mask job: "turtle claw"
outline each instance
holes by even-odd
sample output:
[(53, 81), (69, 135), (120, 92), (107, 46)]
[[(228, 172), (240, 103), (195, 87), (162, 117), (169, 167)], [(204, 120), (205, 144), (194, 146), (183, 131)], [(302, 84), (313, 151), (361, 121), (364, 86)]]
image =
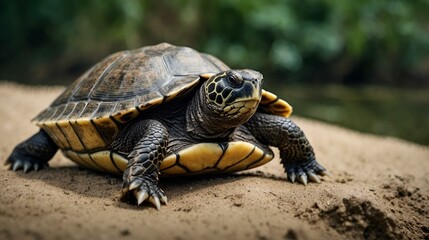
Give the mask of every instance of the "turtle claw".
[(310, 180), (314, 182), (318, 183), (322, 182), (320, 180), (315, 173), (311, 172), (307, 172), (307, 175)]
[(121, 198), (125, 198), (133, 192), (134, 197), (137, 201), (137, 205), (141, 205), (143, 202), (148, 201), (152, 203), (159, 211), (162, 203), (167, 205), (167, 198), (162, 190), (157, 186), (156, 182), (155, 182), (147, 177), (134, 177), (130, 180), (125, 180), (123, 185), (122, 194)]
[(25, 173), (29, 172), (30, 168), (31, 170), (32, 164), (29, 162), (25, 162), (23, 168), (24, 173)]
[(12, 168), (13, 171), (16, 171), (22, 168), (23, 166), (23, 165), (22, 161), (17, 160), (16, 162), (11, 165), (13, 165)]
[(307, 175), (305, 174), (301, 175), (298, 177), (298, 182), (299, 182), (305, 185), (306, 187), (307, 183)]
[(33, 158), (22, 156), (17, 154), (13, 154), (6, 160), (5, 164), (8, 168), (8, 170), (16, 171), (21, 170), (25, 173), (26, 173), (32, 170), (37, 171), (46, 167), (50, 166), (46, 163), (37, 158)]
[(296, 181), (305, 185), (310, 181), (312, 182), (319, 183), (321, 182), (320, 178), (317, 175), (325, 176), (329, 174), (328, 173), (325, 168), (320, 165), (316, 160), (311, 160), (311, 161), (295, 163), (284, 163), (287, 173), (288, 179), (293, 183)]
[(130, 190), (130, 191), (135, 189), (142, 185), (142, 181), (141, 181), (137, 179), (137, 180), (131, 182), (128, 189)]
[(162, 203), (164, 203), (166, 205), (168, 201), (166, 196), (165, 195), (160, 197), (162, 198), (160, 199)]
[(161, 205), (160, 206), (160, 201), (159, 197), (155, 196), (151, 196), (149, 199), (149, 200), (157, 209), (159, 212)]
[(296, 180), (296, 176), (294, 172), (289, 173), (291, 174), (288, 173), (288, 177), (291, 182), (294, 183)]
[(39, 172), (40, 166), (40, 165), (36, 163), (33, 167), (35, 169), (33, 170), (37, 172), (38, 170)]
[(137, 204), (139, 205), (145, 201), (147, 198), (148, 200), (149, 194), (148, 195), (147, 191), (143, 190), (141, 191), (135, 191), (134, 193), (137, 200)]

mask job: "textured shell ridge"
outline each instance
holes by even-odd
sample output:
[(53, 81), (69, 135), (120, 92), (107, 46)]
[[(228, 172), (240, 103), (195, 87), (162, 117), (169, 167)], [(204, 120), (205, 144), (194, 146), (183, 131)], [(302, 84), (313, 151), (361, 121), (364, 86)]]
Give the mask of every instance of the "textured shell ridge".
[(111, 54), (85, 72), (60, 95), (52, 104), (33, 119), (39, 126), (45, 122), (52, 122), (64, 120), (87, 119), (118, 114), (125, 114), (135, 108), (143, 110), (171, 100), (180, 95), (188, 93), (198, 82), (200, 74), (208, 72), (218, 72), (229, 68), (222, 62), (213, 56), (199, 52), (191, 48), (185, 47), (179, 47), (166, 43), (160, 44), (127, 51), (123, 51)]

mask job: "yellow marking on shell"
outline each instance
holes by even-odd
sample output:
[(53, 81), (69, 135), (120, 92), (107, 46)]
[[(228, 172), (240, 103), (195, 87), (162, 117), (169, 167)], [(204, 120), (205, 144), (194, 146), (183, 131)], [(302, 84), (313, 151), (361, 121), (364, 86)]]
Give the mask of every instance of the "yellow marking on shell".
[(172, 166), (176, 164), (176, 162), (177, 158), (175, 154), (172, 154), (170, 155), (165, 158), (164, 159), (161, 163), (160, 166), (160, 171), (164, 171), (163, 170)]
[(103, 136), (102, 137), (106, 143), (107, 144), (109, 144), (116, 138), (119, 133), (119, 129), (118, 127), (113, 120), (108, 117), (103, 117), (101, 118), (97, 118), (92, 120), (97, 127), (99, 131)]
[[(254, 151), (245, 159), (243, 161), (239, 162), (232, 166), (226, 169), (227, 172), (233, 172), (241, 170), (248, 168), (246, 167), (248, 166), (261, 159), (261, 158), (264, 154), (264, 151), (261, 149), (257, 147), (256, 147)], [(270, 155), (265, 157), (271, 157), (272, 160), (273, 156)]]
[(178, 175), (187, 173), (187, 171), (180, 167), (176, 165), (177, 166), (174, 166), (165, 170), (161, 171), (162, 175)]
[(290, 105), (285, 101), (281, 99), (280, 99), (274, 94), (265, 90), (262, 90), (262, 94), (261, 101), (259, 107), (266, 111), (266, 112), (271, 113), (275, 115), (286, 117), (288, 117), (292, 114), (293, 110), (292, 106)]
[(157, 98), (150, 101), (144, 104), (139, 105), (138, 108), (143, 111), (144, 110), (157, 105), (161, 104), (163, 102), (163, 98), (161, 97), (162, 98)]
[[(244, 142), (230, 142), (225, 152), (217, 143), (202, 143), (194, 145), (186, 149), (179, 151), (180, 161), (178, 162), (175, 154), (168, 155), (161, 163), (160, 170), (162, 176), (177, 175), (191, 175), (222, 172), (233, 172), (257, 167), (266, 163), (273, 159), (274, 155), (266, 154), (264, 150), (250, 143)], [(64, 150), (64, 155), (74, 161), (79, 165), (90, 169), (117, 174), (122, 174), (125, 170), (128, 164), (128, 160), (122, 156), (109, 150), (104, 150), (89, 154), (87, 153), (77, 153), (72, 150)]]
[(83, 161), (93, 169), (104, 172), (106, 172), (106, 170), (102, 168), (95, 163), (94, 162), (91, 158), (89, 154), (85, 153), (80, 153), (82, 154), (78, 154), (78, 155), (82, 161)]
[[(178, 152), (179, 161), (174, 153), (166, 157), (161, 164), (160, 169), (163, 176), (176, 175), (192, 175), (219, 172), (231, 172), (243, 170), (261, 165), (273, 159), (273, 155), (267, 154), (264, 157), (264, 150), (250, 143), (238, 141), (240, 142), (230, 142), (225, 152), (217, 143), (201, 143), (182, 150)], [(189, 171), (185, 170), (184, 168), (188, 169)]]
[(223, 151), (219, 145), (215, 143), (201, 143), (192, 146), (179, 152), (180, 159), (179, 160), (180, 164), (184, 166), (192, 172), (196, 172), (205, 169), (214, 167), (217, 162)]
[(265, 164), (272, 160), (274, 157), (273, 155), (267, 154), (262, 160), (258, 161), (255, 162), (247, 167), (247, 169), (255, 168)]
[(112, 153), (112, 157), (115, 162), (116, 166), (123, 172), (124, 172), (128, 164), (128, 160), (127, 159), (123, 157), (118, 154), (114, 153)]
[(254, 151), (255, 145), (245, 142), (230, 142), (221, 159), (217, 165), (217, 169), (224, 170), (229, 167), (246, 158), (247, 157)]
[(197, 79), (185, 85), (181, 85), (181, 86), (174, 90), (169, 92), (167, 97), (166, 102), (168, 102), (175, 98), (179, 95), (183, 95), (182, 94), (187, 92), (191, 90), (199, 81), (198, 77)]
[(63, 134), (54, 122), (49, 122), (42, 124), (38, 123), (37, 125), (47, 132), (48, 134), (51, 138), (56, 144), (59, 148), (63, 149), (70, 148), (70, 146)]
[(200, 77), (207, 79), (208, 79), (214, 75), (216, 74), (214, 73), (203, 73), (205, 74), (200, 74)]
[(69, 143), (71, 148), (76, 151), (81, 152), (85, 150), (85, 147), (83, 146), (81, 141), (78, 136), (69, 122), (70, 121), (59, 121), (56, 123), (61, 130), (64, 134)]
[[(85, 153), (77, 153), (72, 150), (63, 150), (64, 155), (79, 165), (86, 168), (94, 170), (116, 174), (122, 174), (125, 170), (127, 166), (128, 162), (125, 158), (116, 153), (112, 153), (112, 158), (110, 157), (111, 151), (107, 150), (99, 151), (91, 154)], [(112, 161), (113, 160), (118, 168), (116, 168)], [(97, 165), (93, 162), (96, 161)]]
[(89, 119), (79, 119), (71, 123), (76, 133), (80, 138), (86, 149), (89, 150), (106, 147), (106, 144), (102, 137), (98, 132), (94, 125), (91, 123)]
[(91, 156), (92, 160), (96, 162), (98, 166), (99, 166), (109, 173), (114, 173), (118, 174), (121, 173), (115, 166), (112, 161), (110, 157), (110, 151), (101, 151), (93, 153), (89, 156)]
[(276, 95), (263, 89), (262, 91), (262, 95), (261, 99), (260, 104), (265, 105), (269, 103), (275, 101), (273, 100), (277, 99), (277, 96)]
[(292, 114), (293, 110), (292, 106), (290, 105), (285, 101), (281, 99), (278, 99), (275, 103), (271, 104), (269, 108), (273, 114), (285, 117), (289, 117)]
[(92, 169), (93, 170), (97, 170), (97, 168), (95, 168), (91, 165), (89, 164), (80, 157), (80, 155), (83, 155), (70, 150), (65, 150), (67, 151), (63, 151), (64, 155), (68, 158), (70, 159), (77, 164), (86, 168)]
[(112, 115), (114, 119), (121, 123), (126, 123), (130, 121), (139, 115), (139, 113), (136, 108), (133, 108), (125, 111), (121, 111)]

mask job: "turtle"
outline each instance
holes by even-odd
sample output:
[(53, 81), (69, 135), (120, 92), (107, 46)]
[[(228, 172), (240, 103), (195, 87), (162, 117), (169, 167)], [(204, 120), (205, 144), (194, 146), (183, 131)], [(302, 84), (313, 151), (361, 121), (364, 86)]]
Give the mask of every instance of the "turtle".
[(121, 198), (138, 205), (150, 201), (159, 211), (161, 204), (167, 204), (167, 197), (158, 184), (160, 176), (170, 176), (236, 172), (261, 166), (275, 158), (271, 147), (278, 147), (281, 161), (289, 181), (305, 184), (310, 181), (320, 183), (320, 177), (327, 173), (326, 169), (317, 162), (313, 148), (303, 132), (290, 118), (292, 107), (285, 101), (269, 91), (262, 89), (263, 75), (257, 71), (249, 69), (232, 69), (216, 57), (187, 47), (175, 46), (166, 42), (133, 50), (118, 52), (108, 56), (88, 70), (58, 96), (51, 105), (31, 120), (40, 128), (38, 132), (15, 147), (6, 162), (10, 170), (37, 171), (48, 166), (48, 162), (59, 149), (70, 159), (80, 166), (102, 172), (121, 175), (123, 179)]

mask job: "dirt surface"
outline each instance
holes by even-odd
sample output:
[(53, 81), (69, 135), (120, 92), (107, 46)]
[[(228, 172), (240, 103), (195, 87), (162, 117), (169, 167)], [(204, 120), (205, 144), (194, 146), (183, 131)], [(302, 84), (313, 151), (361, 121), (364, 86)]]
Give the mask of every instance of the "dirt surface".
[[(429, 239), (429, 148), (397, 139), (363, 134), (319, 122), (292, 117), (304, 130), (315, 149), (318, 161), (330, 171), (331, 177), (324, 177), (321, 184), (298, 185), (287, 182), (278, 158), (268, 164), (254, 170), (239, 174), (220, 176), (161, 179), (161, 186), (169, 197), (169, 203), (159, 211), (147, 204), (143, 206), (133, 206), (119, 201), (121, 178), (79, 168), (59, 153), (50, 162), (51, 168), (43, 171), (26, 173), (0, 170), (0, 239)], [(4, 161), (15, 145), (38, 130), (29, 120), (53, 101), (63, 88), (29, 87), (0, 82), (0, 162)]]

